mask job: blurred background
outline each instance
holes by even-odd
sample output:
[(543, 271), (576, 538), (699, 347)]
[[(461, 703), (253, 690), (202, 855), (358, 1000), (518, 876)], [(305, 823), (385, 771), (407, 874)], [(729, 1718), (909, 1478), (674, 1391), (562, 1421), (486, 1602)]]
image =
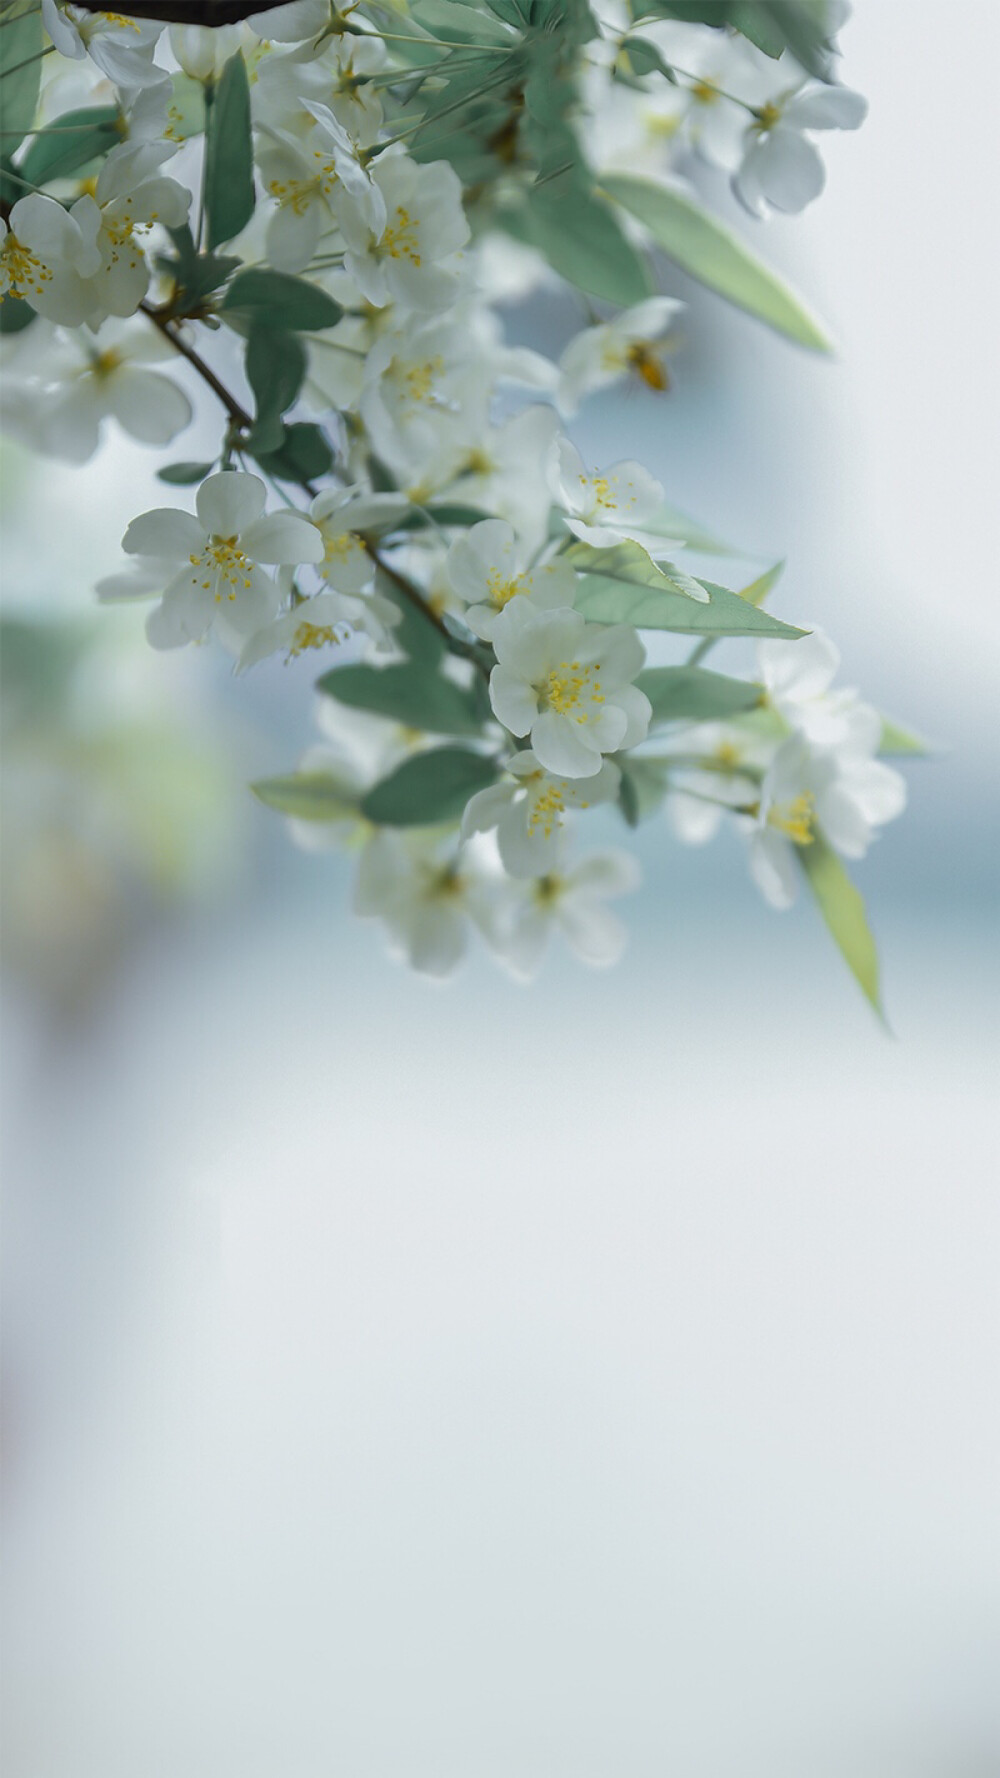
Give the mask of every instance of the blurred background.
[[(574, 431), (596, 460), (644, 458), (675, 503), (765, 560), (788, 555), (781, 614), (828, 627), (844, 649), (843, 677), (939, 750), (909, 767), (911, 810), (881, 838), (859, 875), (880, 944), (893, 1037), (881, 1033), (808, 906), (780, 918), (758, 903), (735, 844), (686, 852), (659, 821), (640, 834), (646, 876), (624, 965), (599, 976), (554, 953), (534, 989), (517, 988), (481, 958), (440, 990), (384, 961), (375, 929), (348, 916), (346, 865), (298, 853), (244, 783), (288, 767), (312, 736), (304, 670), (269, 665), (236, 686), (208, 650), (158, 657), (135, 646), (142, 613), (92, 608), (92, 580), (114, 568), (126, 519), (163, 499), (152, 456), (114, 442), (84, 471), (3, 457), (7, 704), (5, 1127), (7, 1358), (7, 1772), (14, 1778), (799, 1778), (995, 1778), (1000, 1771), (996, 1137), (996, 731), (994, 99), (999, 29), (991, 0), (861, 0), (845, 38), (845, 79), (871, 97), (871, 119), (857, 136), (824, 139), (830, 187), (812, 211), (753, 235), (834, 327), (838, 361), (813, 361), (705, 294), (689, 313), (672, 393), (592, 400)], [(552, 300), (510, 317), (515, 337), (561, 346), (570, 315)], [(16, 619), (43, 608), (62, 621), (64, 679), (53, 673)]]

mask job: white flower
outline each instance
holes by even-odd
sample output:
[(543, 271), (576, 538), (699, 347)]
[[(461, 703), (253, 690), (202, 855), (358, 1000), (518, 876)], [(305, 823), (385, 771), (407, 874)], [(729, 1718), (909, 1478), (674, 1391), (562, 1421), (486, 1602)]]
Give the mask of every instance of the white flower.
[(290, 272), (302, 271), (311, 261), (323, 232), (346, 215), (353, 224), (380, 234), (385, 225), (385, 204), (381, 190), (359, 158), (355, 143), (327, 107), (310, 102), (307, 107), (316, 122), (307, 144), (279, 140), (259, 152), (258, 162), (265, 188), (278, 203), (267, 232), (267, 256), (277, 268)]
[(47, 352), (36, 354), (32, 376), (25, 381), (8, 374), (2, 384), (5, 425), (23, 442), (60, 460), (85, 463), (98, 448), (104, 419), (111, 416), (134, 440), (153, 445), (165, 445), (192, 420), (192, 408), (187, 396), (172, 379), (145, 365), (176, 357), (172, 347), (150, 327), (141, 329), (110, 320), (102, 327), (99, 337), (73, 333), (55, 341)]
[(493, 940), (500, 956), (514, 974), (527, 981), (537, 973), (550, 935), (557, 930), (582, 961), (594, 967), (610, 966), (620, 959), (628, 934), (617, 916), (605, 905), (608, 898), (637, 889), (641, 877), (636, 859), (619, 851), (595, 855), (567, 870), (557, 869), (526, 884), (509, 909), (507, 928)]
[(430, 461), (458, 464), (487, 424), (494, 371), (489, 355), (477, 349), (476, 337), (451, 314), (445, 319), (404, 317), (399, 324), (381, 333), (365, 357), (360, 412), (377, 454), (400, 476), (407, 478)]
[(546, 537), (551, 500), (545, 477), (540, 471), (557, 428), (557, 417), (549, 406), (533, 405), (498, 425), (489, 427), (482, 435), (457, 476), (446, 478), (456, 499), (496, 514), (513, 525), (526, 551), (532, 552), (541, 547)]
[(789, 214), (798, 212), (819, 195), (825, 182), (825, 170), (819, 152), (804, 132), (814, 130), (859, 128), (867, 113), (867, 101), (859, 94), (844, 87), (813, 84), (793, 92), (785, 98), (762, 106), (747, 133), (744, 159), (733, 177), (733, 188), (745, 207), (757, 217), (766, 217), (772, 208)]
[(243, 34), (239, 24), (211, 28), (198, 25), (176, 25), (169, 26), (169, 40), (171, 49), (182, 71), (194, 80), (207, 83), (218, 79), (225, 64), (240, 47)]
[(542, 876), (557, 869), (566, 809), (584, 809), (616, 799), (622, 777), (616, 764), (604, 759), (596, 776), (581, 778), (558, 778), (544, 769), (531, 749), (516, 753), (508, 763), (504, 780), (475, 794), (467, 805), (462, 824), (462, 838), (496, 828), (499, 853), (506, 870), (515, 877)]
[(677, 838), (686, 845), (702, 845), (714, 838), (728, 810), (740, 810), (759, 802), (761, 774), (771, 762), (781, 742), (749, 725), (705, 723), (686, 729), (675, 745), (676, 764), (669, 767), (669, 794), (666, 801), (666, 816)]
[(176, 509), (157, 509), (141, 515), (131, 522), (122, 541), (126, 553), (185, 563), (166, 588), (161, 603), (150, 616), (146, 630), (154, 646), (167, 648), (202, 639), (214, 625), (229, 644), (239, 644), (273, 615), (280, 599), (277, 584), (258, 564), (287, 565), (320, 561), (323, 544), (314, 526), (302, 515), (284, 510), (264, 517), (265, 485), (255, 475), (222, 471), (207, 478), (196, 495), (197, 517)]
[(373, 228), (361, 208), (344, 207), (339, 218), (347, 246), (344, 264), (365, 298), (378, 308), (392, 301), (407, 309), (436, 310), (451, 305), (459, 289), (453, 260), (470, 236), (462, 201), (461, 184), (453, 168), (446, 162), (419, 164), (405, 155), (390, 151), (377, 158), (371, 175), (385, 204), (385, 227)]
[(603, 754), (634, 746), (646, 737), (651, 711), (649, 700), (631, 682), (644, 663), (646, 653), (635, 631), (627, 626), (588, 625), (580, 614), (571, 610), (539, 610), (527, 599), (512, 600), (494, 629), (493, 643), (498, 663), (490, 675), (490, 702), (499, 721), (515, 736), (531, 735), (531, 745), (542, 766), (559, 777), (593, 777), (600, 772)]
[(343, 593), (358, 594), (371, 584), (375, 571), (375, 564), (364, 543), (365, 536), (394, 527), (409, 510), (409, 501), (403, 496), (392, 493), (372, 493), (359, 486), (326, 490), (315, 497), (310, 507), (310, 518), (321, 538), (322, 551), (320, 573), (328, 585)]
[(451, 545), (447, 560), (447, 573), (452, 588), (468, 605), (463, 617), (471, 630), (483, 640), (491, 640), (501, 614), (514, 598), (529, 600), (536, 609), (568, 608), (573, 605), (576, 575), (569, 563), (559, 558), (533, 568), (519, 567), (514, 529), (504, 521), (490, 519), (474, 525)]
[(52, 198), (33, 193), (17, 201), (11, 209), (9, 226), (0, 218), (0, 302), (7, 296), (25, 300), (31, 307), (51, 321), (76, 325), (89, 314), (94, 299), (85, 278), (100, 269), (101, 261), (93, 226), (85, 234), (77, 219)]
[(94, 64), (115, 86), (127, 90), (167, 82), (167, 75), (153, 63), (153, 51), (163, 27), (161, 23), (136, 20), (112, 11), (91, 11), (63, 0), (41, 0), (42, 22), (53, 44), (62, 55), (75, 60), (88, 56)]
[(877, 747), (881, 731), (881, 720), (873, 707), (861, 703), (858, 693), (851, 688), (830, 689), (840, 662), (839, 650), (822, 630), (816, 629), (796, 642), (768, 641), (757, 645), (758, 669), (770, 702), (787, 724), (817, 747), (836, 747), (847, 741), (873, 752)]
[(844, 746), (837, 752), (812, 750), (803, 738), (794, 735), (781, 746), (762, 786), (758, 817), (750, 833), (749, 856), (750, 871), (767, 901), (776, 908), (790, 907), (799, 885), (794, 850), (811, 845), (819, 833), (836, 852), (851, 859), (863, 858), (879, 826), (901, 814), (906, 802), (906, 784), (900, 773), (859, 748)]
[[(427, 744), (428, 738), (387, 719), (344, 706), (335, 699), (324, 695), (318, 699), (317, 722), (326, 739), (307, 749), (297, 763), (298, 774), (319, 774), (334, 780), (342, 791), (345, 805), (356, 804), (364, 793), (402, 761)], [(354, 806), (322, 820), (288, 817), (290, 837), (304, 850), (319, 851), (339, 847), (356, 850), (370, 842), (378, 830)]]
[(624, 461), (588, 474), (578, 452), (567, 439), (560, 437), (553, 442), (548, 461), (549, 484), (553, 497), (566, 514), (568, 527), (579, 539), (598, 547), (614, 546), (627, 537), (642, 541), (644, 521), (653, 519), (663, 499), (662, 488), (639, 462)]
[(360, 861), (353, 906), (360, 916), (381, 918), (388, 931), (391, 951), (421, 973), (441, 978), (451, 973), (465, 954), (470, 921), (492, 935), (493, 919), (489, 886), (467, 853), (456, 858), (452, 845), (443, 846), (439, 835), (413, 830), (400, 834), (383, 830), (373, 837)]
[(300, 601), (252, 635), (241, 651), (237, 664), (237, 671), (242, 672), (273, 654), (285, 651), (286, 665), (304, 653), (342, 644), (350, 636), (350, 627), (345, 617), (345, 602), (341, 595), (332, 592), (319, 594)]
[(288, 4), (281, 5), (252, 16), (247, 21), (252, 31), (266, 41), (299, 43), (315, 39), (330, 22), (330, 0), (289, 0)]
[(655, 297), (624, 311), (613, 320), (581, 331), (570, 342), (559, 361), (560, 377), (557, 400), (560, 411), (566, 416), (575, 413), (583, 396), (607, 387), (630, 375), (635, 375), (654, 391), (668, 389), (669, 381), (659, 344), (684, 306), (680, 301), (663, 297)]
[(355, 144), (368, 148), (377, 140), (382, 124), (382, 107), (370, 77), (386, 64), (386, 48), (379, 37), (344, 33), (326, 40), (320, 53), (305, 60), (302, 52), (266, 56), (261, 63), (251, 93), (255, 123), (306, 144), (315, 130), (316, 118), (310, 107), (314, 102), (327, 106)]

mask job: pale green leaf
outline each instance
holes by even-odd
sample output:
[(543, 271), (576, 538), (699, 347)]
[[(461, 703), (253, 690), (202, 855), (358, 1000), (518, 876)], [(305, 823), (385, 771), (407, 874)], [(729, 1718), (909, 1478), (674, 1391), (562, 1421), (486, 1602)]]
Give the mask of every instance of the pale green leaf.
[(434, 825), (459, 820), (471, 796), (491, 784), (496, 779), (497, 769), (494, 761), (468, 749), (452, 747), (441, 747), (413, 755), (366, 794), (361, 803), (361, 812), (370, 820), (381, 825), (396, 826)]
[(851, 881), (837, 854), (817, 834), (809, 845), (796, 846), (794, 850), (825, 923), (847, 964), (869, 1002), (880, 1017), (884, 1018), (880, 995), (879, 964), (875, 942), (869, 926), (862, 897)]
[(207, 113), (204, 188), (208, 248), (212, 249), (236, 236), (248, 223), (254, 210), (255, 196), (249, 89), (242, 53), (237, 52), (226, 62)]
[(879, 752), (884, 755), (891, 755), (917, 757), (928, 756), (932, 750), (924, 740), (883, 716)]
[(781, 576), (786, 563), (782, 559), (740, 591), (740, 596), (749, 603), (755, 606), (761, 606), (768, 595)]
[(605, 550), (594, 550), (588, 545), (576, 542), (567, 553), (568, 559), (582, 570), (575, 605), (587, 619), (610, 624), (623, 623), (705, 637), (740, 636), (797, 638), (806, 632), (779, 621), (742, 599), (740, 595), (706, 580), (696, 582), (709, 597), (703, 604), (691, 598), (633, 542)]
[(759, 706), (763, 697), (763, 688), (758, 684), (741, 680), (693, 666), (649, 668), (638, 675), (636, 683), (649, 699), (652, 706), (654, 722), (675, 721), (718, 721), (740, 715)]
[(748, 247), (743, 239), (681, 191), (648, 179), (624, 174), (603, 175), (600, 187), (646, 226), (657, 246), (691, 276), (798, 343), (825, 353), (832, 349), (829, 337), (798, 295)]
[(260, 802), (284, 815), (307, 821), (330, 822), (357, 817), (358, 805), (347, 793), (342, 782), (333, 776), (322, 773), (297, 773), (256, 782), (249, 787)]
[(4, 160), (8, 159), (32, 124), (38, 99), (43, 43), (40, 8), (29, 0), (15, 0), (14, 5), (4, 10), (0, 32), (0, 111), (4, 133), (0, 147)]
[(407, 662), (380, 668), (361, 664), (332, 669), (316, 682), (320, 691), (351, 707), (362, 709), (384, 716), (404, 726), (442, 735), (471, 735), (479, 733), (481, 727), (471, 692), (421, 663)]

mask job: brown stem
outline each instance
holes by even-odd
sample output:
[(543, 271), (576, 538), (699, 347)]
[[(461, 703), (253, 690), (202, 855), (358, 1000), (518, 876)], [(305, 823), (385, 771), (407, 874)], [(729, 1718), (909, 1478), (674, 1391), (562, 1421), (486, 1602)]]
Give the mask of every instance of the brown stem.
[(168, 317), (144, 301), (140, 306), (141, 311), (159, 330), (171, 344), (192, 366), (211, 389), (226, 409), (234, 423), (243, 429), (249, 430), (253, 425), (253, 418), (236, 400), (220, 381), (198, 352), (185, 341), (180, 332), (175, 331)]

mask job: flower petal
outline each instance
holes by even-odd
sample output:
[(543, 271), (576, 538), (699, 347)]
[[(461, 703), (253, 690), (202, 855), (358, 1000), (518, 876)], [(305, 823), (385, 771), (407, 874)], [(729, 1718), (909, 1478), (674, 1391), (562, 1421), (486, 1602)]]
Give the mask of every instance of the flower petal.
[(199, 554), (205, 546), (206, 540), (204, 528), (194, 516), (180, 509), (154, 509), (138, 516), (130, 523), (122, 540), (122, 548), (129, 554), (164, 558), (172, 561), (185, 560), (192, 554)]
[(211, 534), (225, 537), (238, 536), (263, 512), (266, 496), (265, 485), (256, 475), (235, 471), (224, 471), (209, 476), (199, 487), (196, 499), (198, 516), (206, 530)]

